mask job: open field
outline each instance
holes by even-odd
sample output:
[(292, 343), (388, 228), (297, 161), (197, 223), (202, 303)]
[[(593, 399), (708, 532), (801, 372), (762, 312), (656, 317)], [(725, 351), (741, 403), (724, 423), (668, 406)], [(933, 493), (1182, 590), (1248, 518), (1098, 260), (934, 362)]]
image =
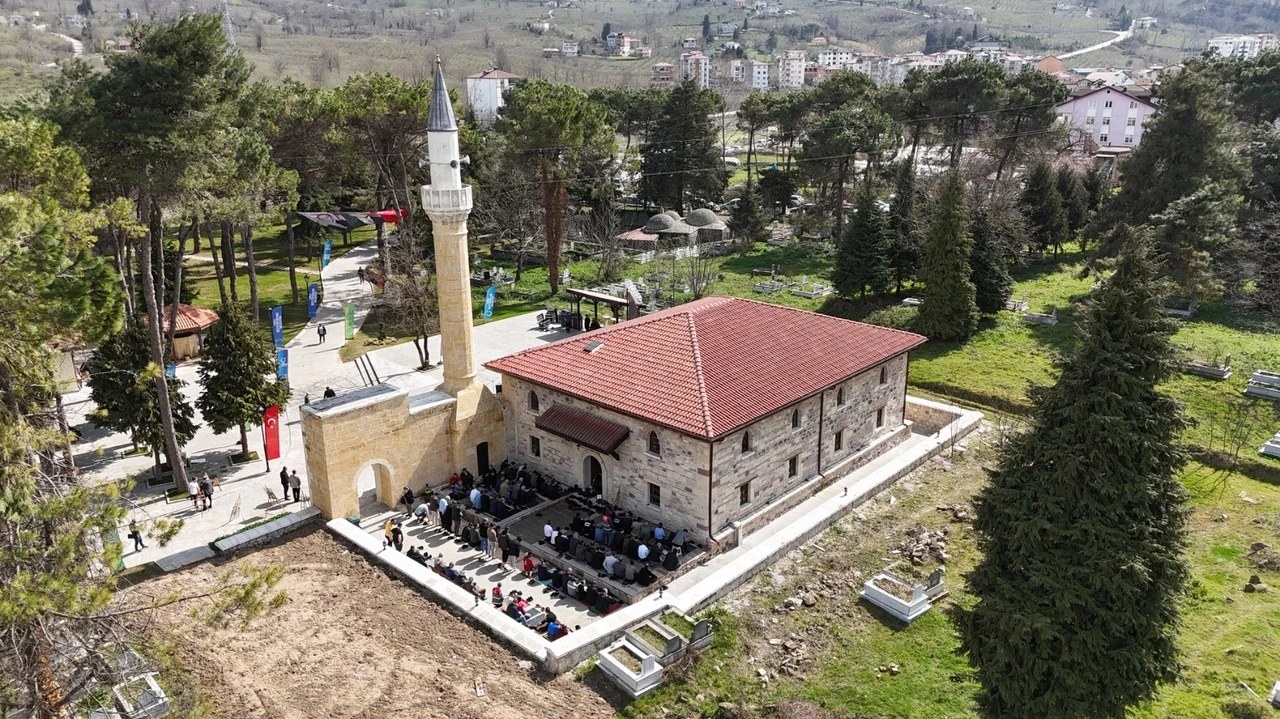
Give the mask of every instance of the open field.
[[(288, 594), (286, 605), (246, 624), (210, 628), (191, 619), (191, 606), (172, 607), (162, 618), (173, 635), (184, 673), (203, 686), (219, 717), (226, 719), (294, 719), (376, 717), (390, 719), (433, 717), (444, 719), (523, 719), (530, 716), (592, 719), (613, 714), (608, 704), (590, 689), (567, 677), (549, 681), (520, 666), (514, 656), (485, 635), (381, 572), (316, 526), (235, 560), (205, 564), (144, 583), (138, 589), (157, 595), (195, 593), (208, 586), (217, 574), (239, 565), (283, 565), (286, 574), (276, 588)], [(476, 681), (483, 681), (485, 697), (476, 697)]]
[[(969, 441), (967, 451), (931, 462), (734, 593), (711, 613), (718, 619), (716, 645), (676, 681), (623, 710), (624, 717), (711, 716), (720, 702), (763, 707), (794, 698), (864, 719), (976, 719), (972, 701), (978, 686), (964, 658), (956, 653), (959, 640), (949, 617), (956, 606), (971, 605), (962, 577), (979, 559), (970, 525), (939, 506), (964, 505), (985, 481), (984, 468), (993, 463), (996, 432), (990, 429)], [(1237, 476), (1227, 478), (1192, 465), (1184, 477), (1194, 496), (1191, 541), (1187, 554), (1192, 570), (1192, 589), (1185, 603), (1182, 642), (1186, 667), (1183, 682), (1165, 688), (1155, 702), (1132, 713), (1135, 719), (1225, 719), (1253, 714), (1226, 714), (1223, 703), (1238, 702), (1266, 711), (1237, 682), (1265, 695), (1280, 657), (1280, 599), (1274, 593), (1251, 594), (1241, 591), (1251, 574), (1260, 573), (1266, 582), (1280, 581), (1274, 570), (1259, 570), (1247, 550), (1252, 542), (1276, 543), (1280, 489)], [(945, 581), (951, 597), (907, 628), (857, 600), (862, 581), (898, 557), (894, 553), (914, 527), (948, 531)], [(807, 594), (817, 599), (815, 606), (777, 611), (787, 598)], [(877, 669), (893, 664), (901, 668), (897, 676)], [(935, 564), (914, 569), (926, 574)]]

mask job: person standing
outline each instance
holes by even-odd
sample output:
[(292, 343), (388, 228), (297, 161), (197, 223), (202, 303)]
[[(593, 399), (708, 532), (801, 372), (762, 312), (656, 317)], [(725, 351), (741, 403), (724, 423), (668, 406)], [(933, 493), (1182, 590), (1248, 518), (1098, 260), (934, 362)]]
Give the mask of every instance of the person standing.
[(323, 324), (318, 324), (317, 329), (317, 334), (319, 339), (319, 343), (323, 344), (326, 340), (327, 334), (327, 327)]
[(282, 489), (281, 498), (283, 500), (287, 500), (290, 494), (290, 487), (289, 476), (287, 467), (282, 467), (279, 476)]
[(403, 541), (403, 532), (401, 528), (399, 520), (395, 520), (392, 525), (391, 534), (391, 538), (392, 544), (396, 550), (398, 552), (402, 551)]
[(357, 271), (357, 275), (359, 282), (363, 285), (366, 281), (366, 276), (365, 271), (363, 267), (359, 267)]
[(212, 509), (212, 503), (213, 483), (206, 472), (197, 483), (204, 496), (204, 501), (205, 509)]
[(411, 489), (405, 486), (400, 500), (405, 506), (406, 515), (412, 516), (415, 497)]
[(292, 491), (293, 502), (300, 502), (300, 494), (301, 480), (295, 469), (289, 476), (289, 485)]
[(504, 529), (498, 538), (498, 547), (501, 559), (500, 561), (501, 565), (505, 568), (509, 554), (509, 536), (506, 529)]
[(392, 533), (394, 522), (392, 519), (388, 519), (384, 526), (384, 548), (392, 545)]
[(426, 506), (426, 513), (423, 521), (424, 525), (430, 526), (434, 524), (438, 524), (439, 499), (433, 494), (427, 499)]
[(199, 494), (199, 484), (194, 476), (188, 477), (187, 484), (187, 489), (194, 508), (200, 511)]
[(485, 553), (488, 558), (493, 559), (498, 550), (498, 534), (495, 525), (489, 524), (487, 528), (487, 535), (485, 545)]
[(438, 523), (441, 528), (447, 532), (448, 532), (448, 516), (449, 502), (447, 497), (441, 496), (439, 500), (438, 511)]
[(327, 399), (336, 397), (336, 393), (330, 386), (326, 386), (323, 396), (324, 399)]
[(142, 540), (142, 534), (136, 519), (131, 519), (129, 523), (129, 532), (128, 536), (134, 541), (134, 551), (136, 552), (146, 547)]

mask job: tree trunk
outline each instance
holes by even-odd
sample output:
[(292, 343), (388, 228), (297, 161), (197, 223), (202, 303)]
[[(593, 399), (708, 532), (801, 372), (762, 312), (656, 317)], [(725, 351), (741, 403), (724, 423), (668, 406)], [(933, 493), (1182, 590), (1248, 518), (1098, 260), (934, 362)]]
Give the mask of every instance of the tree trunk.
[(213, 263), (217, 283), (220, 295), (220, 300), (223, 305), (228, 304), (228, 298), (226, 284), (224, 279), (221, 262), (219, 257), (220, 249), (214, 242), (210, 234), (209, 247)]
[[(177, 261), (175, 265), (173, 284), (174, 289), (170, 304), (169, 315), (169, 325), (165, 347), (167, 352), (171, 352), (175, 342), (177, 318), (180, 301), (180, 291), (183, 273), (183, 254), (184, 242), (180, 237), (177, 252)], [(199, 238), (198, 221), (192, 224), (192, 230), (195, 238)]]
[(249, 456), (249, 452), (247, 428), (245, 424), (241, 423), (239, 426), (240, 440), (242, 455), (245, 460), (248, 460)]
[(64, 690), (51, 664), (50, 655), (52, 651), (43, 626), (28, 626), (27, 633), (25, 658), (33, 669), (35, 714), (36, 719), (63, 719), (67, 717), (67, 703)]
[(164, 278), (166, 270), (163, 245), (164, 241), (163, 228), (162, 224), (157, 220), (153, 231), (155, 239), (152, 244), (154, 252), (153, 265), (155, 287), (154, 294), (157, 307), (162, 308), (166, 305), (165, 288)]
[(845, 159), (840, 161), (837, 172), (836, 185), (834, 194), (835, 198), (835, 221), (833, 239), (836, 243), (841, 240), (844, 223), (844, 208), (845, 186), (847, 179), (849, 160)]
[(541, 164), (541, 174), (544, 191), (544, 225), (546, 237), (546, 259), (548, 271), (548, 278), (552, 295), (556, 295), (559, 291), (561, 248), (560, 236), (557, 231), (557, 188), (559, 183), (550, 180), (546, 159)]
[(228, 279), (231, 300), (238, 303), (237, 272), (233, 234), (230, 223), (223, 222), (221, 229), (222, 241), (221, 245), (224, 263), (224, 271)]
[(245, 250), (250, 290), (251, 314), (255, 322), (259, 322), (259, 292), (256, 271), (256, 265), (253, 247), (252, 229), (248, 221), (244, 221), (241, 227), (241, 235)]
[(129, 237), (125, 233), (120, 232), (121, 240), (124, 246), (124, 261), (126, 273), (125, 274), (127, 290), (127, 295), (129, 299), (129, 305), (134, 311), (134, 318), (138, 313), (137, 302), (139, 298), (136, 283), (136, 276), (133, 269), (134, 263), (134, 240)]
[(114, 252), (116, 265), (120, 280), (123, 297), (123, 305), (126, 323), (134, 320), (133, 297), (131, 286), (129, 279), (131, 273), (125, 258), (124, 242), (122, 240), (122, 234), (113, 228), (106, 229), (114, 241)]
[(292, 303), (296, 305), (300, 302), (299, 297), (299, 290), (296, 273), (294, 232), (291, 212), (286, 218), (287, 255), (291, 290)]
[(144, 193), (139, 207), (149, 208), (149, 226), (139, 253), (148, 321), (148, 331), (152, 361), (160, 371), (156, 372), (155, 381), (157, 392), (157, 403), (166, 445), (166, 452), (176, 485), (180, 487), (186, 485), (186, 474), (174, 427), (166, 374), (163, 370), (166, 363), (162, 352), (160, 310), (155, 291), (155, 280), (151, 264), (153, 252), (150, 245), (162, 241), (159, 207), (152, 205), (150, 196)]

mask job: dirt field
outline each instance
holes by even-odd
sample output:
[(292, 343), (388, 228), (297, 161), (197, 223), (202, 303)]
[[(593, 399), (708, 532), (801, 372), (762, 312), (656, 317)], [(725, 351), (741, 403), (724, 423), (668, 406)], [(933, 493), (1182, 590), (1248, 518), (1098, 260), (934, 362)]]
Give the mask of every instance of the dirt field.
[[(206, 690), (224, 719), (272, 718), (277, 719), (439, 717), (453, 719), (562, 718), (614, 716), (614, 710), (599, 696), (569, 675), (545, 683), (532, 670), (520, 668), (517, 657), (487, 636), (376, 569), (318, 527), (278, 542), (236, 561), (248, 564), (283, 564), (289, 569), (277, 587), (289, 594), (288, 604), (244, 626), (209, 630), (189, 619), (190, 607), (173, 610), (167, 618), (178, 635), (178, 651), (187, 670)], [(192, 593), (209, 584), (222, 566), (206, 564), (148, 583), (148, 591)], [(482, 678), (486, 696), (476, 697), (476, 678)]]

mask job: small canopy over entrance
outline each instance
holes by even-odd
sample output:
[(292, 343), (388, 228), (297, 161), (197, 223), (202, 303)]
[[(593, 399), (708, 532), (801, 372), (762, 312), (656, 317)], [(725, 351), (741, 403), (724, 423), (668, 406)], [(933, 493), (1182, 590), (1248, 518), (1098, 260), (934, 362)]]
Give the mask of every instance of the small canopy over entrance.
[(567, 405), (555, 404), (542, 413), (534, 423), (537, 428), (601, 453), (612, 455), (629, 435), (629, 430), (626, 426)]
[(565, 288), (571, 302), (576, 303), (576, 314), (582, 316), (582, 305), (584, 301), (590, 303), (594, 308), (593, 317), (598, 324), (599, 318), (599, 304), (604, 304), (612, 310), (615, 321), (621, 321), (620, 310), (625, 310), (626, 319), (632, 319), (639, 316), (639, 310), (636, 298), (630, 294), (625, 298), (621, 298), (608, 294), (591, 290), (574, 288)]

